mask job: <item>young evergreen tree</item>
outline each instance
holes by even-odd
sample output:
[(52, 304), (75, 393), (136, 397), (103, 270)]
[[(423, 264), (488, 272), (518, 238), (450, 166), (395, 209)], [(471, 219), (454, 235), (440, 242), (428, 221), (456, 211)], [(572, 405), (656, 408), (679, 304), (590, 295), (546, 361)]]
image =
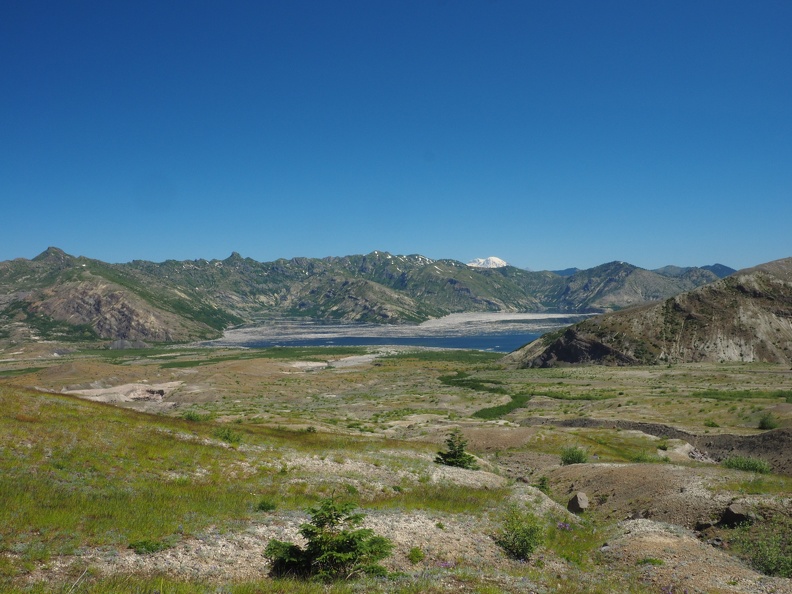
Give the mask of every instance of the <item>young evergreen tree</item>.
[(383, 575), (388, 572), (377, 563), (392, 553), (393, 543), (369, 529), (360, 528), (364, 515), (352, 513), (356, 506), (352, 503), (339, 503), (332, 497), (321, 501), (317, 507), (307, 510), (311, 517), (311, 521), (300, 526), (299, 533), (308, 541), (305, 549), (295, 544), (272, 539), (267, 545), (264, 554), (271, 562), (271, 576), (276, 577), (296, 577), (301, 578), (316, 577), (328, 581), (354, 578), (364, 574)]
[(455, 428), (449, 434), (445, 442), (448, 449), (447, 451), (438, 452), (435, 462), (441, 464), (467, 469), (476, 470), (478, 466), (475, 460), (475, 457), (465, 451), (468, 442), (463, 438), (460, 428)]

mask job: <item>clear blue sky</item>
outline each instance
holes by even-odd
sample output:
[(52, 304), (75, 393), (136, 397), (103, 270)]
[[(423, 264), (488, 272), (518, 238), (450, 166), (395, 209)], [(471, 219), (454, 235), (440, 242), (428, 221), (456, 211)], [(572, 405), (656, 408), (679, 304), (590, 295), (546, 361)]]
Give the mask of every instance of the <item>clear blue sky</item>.
[(49, 246), (107, 261), (224, 258), (234, 251), (264, 262), (281, 257), (345, 255), (377, 250), (463, 260), (494, 255), (524, 268), (551, 269), (623, 260), (645, 267), (723, 263), (739, 269), (792, 254), (792, 1), (707, 1), (349, 0), (227, 2), (2, 0), (0, 8), (0, 260), (34, 256)]

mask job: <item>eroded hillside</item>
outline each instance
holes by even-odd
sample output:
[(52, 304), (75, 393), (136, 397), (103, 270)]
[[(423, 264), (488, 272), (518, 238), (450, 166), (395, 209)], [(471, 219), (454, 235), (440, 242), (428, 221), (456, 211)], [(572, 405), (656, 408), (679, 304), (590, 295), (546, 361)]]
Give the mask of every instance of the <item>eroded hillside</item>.
[(724, 279), (651, 305), (646, 305), (589, 319), (557, 333), (545, 336), (512, 355), (511, 360), (522, 366), (549, 366), (567, 363), (601, 363), (621, 365), (709, 361), (760, 361), (792, 364), (792, 257), (738, 272)]

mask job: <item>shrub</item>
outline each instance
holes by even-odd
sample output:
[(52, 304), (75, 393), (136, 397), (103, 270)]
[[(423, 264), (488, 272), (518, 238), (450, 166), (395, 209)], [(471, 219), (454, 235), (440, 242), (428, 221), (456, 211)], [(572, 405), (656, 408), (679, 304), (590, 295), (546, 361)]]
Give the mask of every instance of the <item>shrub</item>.
[(262, 512), (269, 512), (274, 511), (277, 507), (276, 503), (275, 503), (269, 499), (265, 498), (259, 501), (256, 506), (256, 510)]
[(437, 463), (461, 468), (474, 470), (479, 469), (474, 456), (464, 451), (468, 442), (463, 438), (460, 429), (454, 428), (449, 434), (445, 442), (448, 450), (444, 452), (438, 452), (435, 461)]
[(724, 459), (721, 463), (724, 467), (728, 468), (765, 474), (771, 472), (771, 466), (766, 461), (759, 459), (747, 457), (733, 456)]
[(134, 541), (129, 544), (129, 548), (139, 555), (152, 554), (172, 547), (169, 543), (163, 541), (144, 539), (145, 540)]
[(417, 547), (412, 547), (406, 557), (411, 563), (416, 564), (424, 560), (425, 558), (425, 553), (421, 548)]
[(779, 422), (771, 413), (767, 412), (760, 419), (758, 424), (758, 428), (764, 430), (770, 430), (778, 428), (780, 426)]
[(716, 422), (712, 420), (705, 420), (704, 423), (704, 427), (709, 427), (716, 428), (721, 426)]
[(517, 560), (527, 560), (538, 546), (542, 544), (544, 537), (544, 531), (539, 519), (529, 512), (513, 507), (506, 511), (501, 528), (494, 536), (495, 543), (501, 547), (510, 558)]
[(195, 411), (186, 411), (182, 416), (184, 420), (195, 422), (200, 422), (208, 420), (211, 416), (208, 414), (202, 414)]
[(561, 455), (561, 461), (562, 465), (567, 465), (587, 462), (588, 456), (586, 451), (576, 446), (563, 448)]
[(542, 492), (546, 495), (550, 495), (550, 489), (549, 480), (547, 476), (541, 476), (538, 480), (533, 486)]
[(241, 442), (242, 438), (241, 434), (232, 430), (228, 427), (219, 427), (212, 433), (215, 437), (221, 440), (231, 444), (237, 444)]
[(364, 574), (384, 575), (386, 570), (376, 563), (391, 554), (394, 545), (388, 539), (374, 534), (372, 530), (360, 528), (364, 515), (352, 513), (355, 508), (354, 503), (339, 503), (333, 497), (321, 500), (318, 506), (307, 510), (311, 517), (310, 522), (300, 525), (299, 533), (308, 541), (306, 547), (272, 539), (267, 546), (263, 555), (272, 563), (271, 572), (272, 577), (296, 577), (305, 578), (315, 576), (325, 580), (350, 579)]

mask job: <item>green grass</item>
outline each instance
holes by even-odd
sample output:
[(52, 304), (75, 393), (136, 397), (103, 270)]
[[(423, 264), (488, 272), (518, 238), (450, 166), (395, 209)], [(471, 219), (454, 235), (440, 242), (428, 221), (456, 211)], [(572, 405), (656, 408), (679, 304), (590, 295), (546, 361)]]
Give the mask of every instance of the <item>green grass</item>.
[(732, 491), (749, 495), (765, 494), (770, 495), (787, 495), (792, 492), (792, 477), (777, 475), (768, 476), (767, 474), (755, 475), (748, 478), (735, 480), (719, 485), (717, 489), (721, 490)]
[(503, 358), (504, 354), (495, 352), (472, 350), (423, 350), (417, 351), (395, 353), (382, 358), (385, 359), (406, 359), (427, 362), (444, 362), (467, 363), (475, 364), (480, 363), (493, 363)]
[(37, 372), (47, 368), (44, 367), (32, 367), (28, 368), (9, 370), (0, 371), (0, 377), (14, 377), (18, 376)]
[(460, 371), (455, 375), (445, 375), (438, 378), (440, 382), (447, 386), (464, 388), (476, 391), (486, 392), (504, 395), (509, 392), (501, 386), (505, 383), (499, 380), (474, 378), (469, 376), (467, 372)]
[[(186, 536), (199, 535), (211, 525), (223, 530), (249, 523), (263, 498), (278, 502), (279, 509), (300, 509), (316, 501), (329, 487), (320, 483), (297, 489), (287, 481), (294, 475), (280, 474), (282, 449), (297, 446), (316, 452), (317, 445), (330, 453), (339, 448), (346, 454), (382, 451), (382, 442), (375, 440), (364, 441), (345, 436), (235, 426), (232, 437), (239, 437), (250, 451), (216, 445), (214, 433), (227, 427), (209, 422), (195, 423), (176, 418), (162, 418), (69, 397), (0, 386), (0, 514), (0, 552), (16, 553), (10, 567), (0, 568), (2, 574), (15, 576), (56, 555), (71, 554), (83, 548), (105, 546), (125, 548), (132, 543), (175, 543)], [(438, 493), (435, 506), (472, 509), (494, 494), (461, 491), (441, 504), (444, 493)], [(235, 468), (249, 469), (243, 473), (230, 473)]]
[(734, 400), (753, 399), (772, 399), (783, 398), (785, 399), (792, 398), (792, 390), (727, 390), (705, 389), (689, 393), (690, 397), (702, 398), (726, 401)]
[(579, 518), (577, 523), (568, 523), (562, 520), (554, 521), (545, 532), (545, 546), (570, 563), (581, 568), (587, 568), (595, 563), (595, 556), (602, 544), (604, 536), (602, 526), (590, 518)]
[(483, 488), (479, 489), (453, 484), (426, 484), (413, 488), (394, 491), (392, 495), (367, 504), (367, 506), (386, 509), (415, 510), (422, 510), (453, 514), (463, 513), (478, 514), (490, 509), (499, 507), (508, 496), (510, 492), (507, 488), (487, 489)]
[(160, 364), (161, 369), (189, 368), (226, 362), (256, 359), (281, 359), (311, 361), (325, 361), (329, 358), (366, 354), (367, 350), (362, 347), (275, 347), (266, 349), (245, 349), (238, 352), (220, 356), (185, 360), (169, 361)]
[(551, 390), (539, 392), (535, 391), (531, 392), (531, 395), (535, 397), (545, 397), (558, 400), (575, 401), (596, 401), (612, 399), (618, 396), (605, 391), (591, 391), (575, 394), (564, 391), (555, 391)]
[(769, 463), (763, 460), (749, 457), (732, 456), (726, 458), (720, 463), (727, 468), (764, 474), (770, 473), (772, 469)]
[(527, 402), (531, 399), (531, 395), (527, 394), (521, 394), (517, 395), (511, 396), (511, 401), (505, 404), (478, 410), (471, 416), (478, 418), (489, 420), (497, 419), (502, 417), (517, 409), (524, 407)]

